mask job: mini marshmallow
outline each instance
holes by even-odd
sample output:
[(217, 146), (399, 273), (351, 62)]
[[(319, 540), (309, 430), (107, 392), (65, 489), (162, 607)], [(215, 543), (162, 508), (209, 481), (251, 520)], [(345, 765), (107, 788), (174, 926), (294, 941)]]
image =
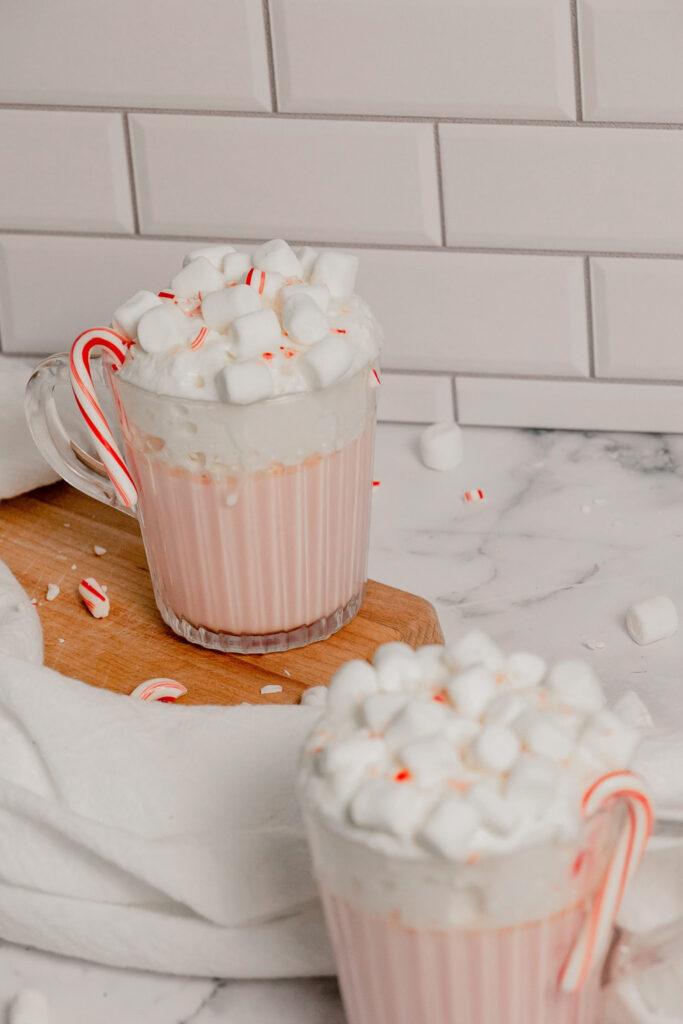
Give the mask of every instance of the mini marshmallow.
[(559, 775), (557, 767), (547, 758), (523, 754), (511, 769), (506, 786), (506, 795), (522, 815), (533, 818), (542, 814), (551, 803), (556, 793)]
[(354, 291), (358, 269), (358, 257), (334, 251), (320, 253), (311, 272), (310, 279), (312, 284), (327, 286), (333, 298), (339, 300), (343, 300), (351, 296)]
[(654, 728), (654, 722), (649, 710), (637, 693), (633, 690), (629, 690), (619, 697), (611, 710), (629, 725), (640, 730), (647, 730)]
[(257, 293), (246, 285), (239, 284), (234, 287), (226, 288), (211, 292), (203, 296), (201, 311), (203, 320), (212, 329), (222, 333), (227, 332), (232, 322), (240, 316), (244, 316), (261, 309), (261, 301)]
[(225, 256), (221, 264), (221, 272), (227, 285), (237, 282), (240, 282), (251, 267), (251, 260), (249, 255), (245, 253), (234, 252)]
[(187, 266), (191, 261), (201, 258), (208, 260), (216, 269), (221, 270), (223, 262), (225, 257), (236, 253), (234, 246), (227, 244), (217, 244), (193, 250), (187, 253), (183, 260), (183, 267)]
[(385, 739), (389, 747), (395, 750), (401, 749), (409, 743), (427, 736), (431, 736), (442, 730), (447, 716), (446, 710), (441, 704), (410, 700), (405, 706), (391, 721), (385, 733)]
[(272, 309), (263, 309), (236, 318), (231, 324), (228, 336), (234, 351), (238, 358), (242, 359), (258, 355), (281, 342), (282, 335), (279, 319)]
[(368, 727), (374, 732), (382, 732), (394, 716), (405, 707), (408, 698), (404, 695), (399, 693), (374, 693), (366, 698), (363, 705), (363, 718)]
[(574, 740), (557, 726), (548, 715), (531, 709), (518, 717), (513, 724), (517, 734), (524, 744), (528, 751), (556, 761), (563, 761), (570, 758), (575, 748)]
[(284, 284), (284, 277), (280, 274), (276, 272), (268, 272), (251, 267), (244, 275), (242, 279), (242, 283), (253, 290), (264, 299), (274, 299), (281, 290)]
[(373, 656), (373, 666), (377, 672), (378, 686), (381, 692), (391, 692), (395, 690), (403, 690), (408, 686), (412, 688), (422, 681), (422, 670), (415, 651), (408, 644), (401, 642), (391, 642), (378, 647)]
[(311, 706), (322, 707), (327, 706), (328, 700), (328, 688), (323, 685), (309, 687), (302, 693), (300, 701), (301, 705), (306, 706)]
[(456, 423), (436, 423), (422, 431), (419, 440), (420, 457), (424, 465), (431, 469), (438, 471), (446, 471), (454, 468), (459, 465), (463, 458), (464, 452), (462, 432)]
[(112, 325), (114, 329), (129, 339), (136, 339), (139, 322), (144, 313), (157, 306), (163, 305), (162, 299), (150, 291), (140, 290), (116, 309), (112, 317)]
[(323, 314), (327, 313), (331, 297), (327, 287), (321, 286), (316, 286), (305, 283), (293, 283), (284, 285), (280, 292), (283, 302), (296, 295), (302, 295), (312, 300), (319, 308)]
[(317, 250), (309, 246), (302, 246), (295, 251), (300, 264), (303, 278), (307, 280), (309, 279), (315, 263), (319, 254)]
[(508, 680), (515, 689), (521, 690), (536, 687), (543, 681), (547, 670), (547, 664), (544, 659), (532, 653), (519, 651), (510, 654), (506, 660), (505, 673)]
[(486, 707), (484, 718), (487, 723), (508, 726), (521, 714), (527, 710), (529, 704), (521, 694), (510, 691), (506, 691), (496, 695)]
[(328, 701), (330, 709), (339, 710), (346, 710), (356, 706), (370, 695), (376, 693), (378, 688), (376, 672), (366, 661), (359, 659), (354, 659), (343, 664), (330, 681), (328, 689)]
[(327, 387), (345, 374), (351, 365), (353, 358), (353, 351), (342, 335), (330, 335), (322, 340), (315, 343), (301, 359), (302, 368), (314, 387), (321, 388)]
[(465, 773), (465, 766), (459, 753), (447, 739), (441, 736), (430, 736), (412, 742), (401, 748), (397, 757), (406, 767), (419, 785), (432, 786), (446, 780), (462, 778)]
[(272, 377), (268, 368), (264, 363), (254, 360), (250, 360), (240, 363), (232, 363), (219, 372), (218, 379), (221, 383), (227, 401), (239, 405), (245, 405), (271, 397), (274, 392), (274, 387)]
[(369, 782), (361, 788), (352, 801), (349, 812), (351, 820), (357, 826), (387, 833), (402, 839), (408, 839), (422, 823), (432, 804), (432, 798), (409, 783), (402, 783), (381, 779), (377, 779)]
[(509, 771), (519, 756), (521, 749), (519, 738), (511, 729), (503, 725), (491, 724), (485, 726), (479, 733), (472, 745), (472, 754), (480, 768), (501, 774)]
[(668, 596), (661, 595), (635, 603), (628, 610), (626, 614), (626, 627), (631, 638), (640, 645), (646, 645), (671, 636), (678, 632), (679, 622), (676, 607)]
[(598, 678), (591, 665), (580, 659), (572, 659), (559, 662), (553, 666), (548, 675), (547, 685), (564, 707), (588, 714), (596, 713), (605, 705), (605, 696)]
[(419, 839), (430, 849), (446, 858), (461, 861), (467, 860), (470, 850), (470, 842), (481, 821), (480, 812), (455, 792), (443, 798), (439, 803), (419, 832)]
[(483, 825), (496, 833), (503, 835), (508, 835), (514, 830), (519, 820), (519, 812), (513, 803), (500, 792), (497, 781), (492, 779), (486, 779), (473, 785), (467, 792), (466, 800), (479, 813)]
[(357, 734), (346, 739), (332, 741), (326, 745), (318, 755), (317, 766), (321, 774), (328, 775), (351, 769), (356, 769), (364, 771), (372, 767), (384, 766), (387, 760), (387, 751), (383, 740), (379, 737), (373, 737), (368, 734)]
[(329, 325), (326, 317), (314, 300), (303, 294), (299, 293), (286, 297), (282, 307), (282, 325), (291, 340), (303, 345), (311, 345), (329, 335)]
[(497, 686), (493, 674), (483, 665), (475, 664), (454, 675), (447, 684), (446, 689), (453, 704), (462, 715), (472, 719), (478, 719), (484, 712), (489, 703), (497, 693)]
[(423, 681), (429, 685), (442, 687), (449, 677), (449, 672), (442, 660), (444, 651), (443, 644), (424, 645), (416, 650), (415, 654), (419, 663)]
[(214, 264), (203, 256), (192, 260), (172, 279), (171, 286), (177, 297), (182, 298), (187, 298), (202, 292), (214, 291), (223, 287), (225, 283), (223, 276)]
[(504, 671), (506, 659), (495, 643), (482, 630), (471, 630), (458, 641), (447, 646), (444, 653), (444, 662), (453, 672), (481, 663), (495, 673)]
[(611, 711), (604, 709), (595, 714), (587, 723), (579, 738), (580, 745), (594, 755), (609, 768), (617, 769), (629, 764), (640, 741), (640, 733)]
[(444, 733), (448, 740), (452, 743), (460, 750), (466, 750), (479, 732), (481, 727), (477, 721), (470, 718), (467, 718), (454, 712), (448, 712), (444, 730)]
[(8, 1024), (50, 1024), (49, 1004), (43, 993), (36, 990), (26, 988), (19, 991), (12, 1001), (8, 1016)]
[(137, 331), (139, 344), (147, 353), (158, 353), (170, 350), (187, 341), (189, 320), (173, 305), (165, 303), (148, 310), (140, 319)]
[(303, 270), (298, 258), (286, 241), (282, 239), (272, 239), (257, 247), (252, 254), (252, 263), (254, 267), (262, 270), (281, 274), (285, 278), (292, 277), (303, 278)]

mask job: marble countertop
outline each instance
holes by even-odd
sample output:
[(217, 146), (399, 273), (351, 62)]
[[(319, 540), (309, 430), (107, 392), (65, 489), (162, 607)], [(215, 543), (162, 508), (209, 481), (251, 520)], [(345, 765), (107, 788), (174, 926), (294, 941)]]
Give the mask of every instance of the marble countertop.
[[(639, 649), (624, 632), (624, 611), (634, 600), (664, 592), (683, 608), (683, 437), (477, 429), (466, 430), (466, 462), (453, 473), (437, 474), (422, 467), (417, 458), (418, 427), (385, 425), (379, 427), (375, 477), (382, 483), (375, 491), (370, 566), (372, 577), (427, 597), (435, 603), (447, 638), (475, 625), (491, 632), (504, 648), (528, 648), (552, 657), (585, 655), (595, 665), (612, 697), (625, 689), (637, 689), (658, 720), (683, 725), (683, 697), (679, 674), (683, 653), (681, 636)], [(50, 1001), (52, 1024), (245, 1024), (344, 1024), (335, 981), (226, 982), (163, 976), (105, 968), (4, 944), (0, 946), (0, 1004), (8, 1002), (21, 987), (39, 988)], [(482, 488), (486, 500), (472, 506), (462, 501), (463, 491)]]

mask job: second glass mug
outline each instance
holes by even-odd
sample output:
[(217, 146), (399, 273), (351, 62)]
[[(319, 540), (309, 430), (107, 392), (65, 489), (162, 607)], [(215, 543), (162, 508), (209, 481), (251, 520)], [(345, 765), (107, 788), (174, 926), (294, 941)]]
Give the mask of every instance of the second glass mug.
[[(157, 606), (164, 621), (178, 634), (196, 644), (225, 652), (262, 653), (281, 651), (327, 638), (351, 620), (362, 604), (366, 582), (373, 467), (377, 377), (371, 365), (323, 390), (299, 392), (244, 406), (161, 395), (122, 379), (117, 372), (126, 355), (126, 342), (106, 327), (77, 338), (71, 353), (52, 356), (37, 366), (26, 389), (26, 414), (35, 442), (48, 462), (66, 481), (93, 497), (139, 519)], [(57, 410), (54, 390), (70, 385), (103, 462), (86, 457), (68, 435)], [(92, 381), (110, 388), (125, 452), (124, 462), (100, 406)], [(102, 348), (103, 358), (89, 362), (90, 350)]]

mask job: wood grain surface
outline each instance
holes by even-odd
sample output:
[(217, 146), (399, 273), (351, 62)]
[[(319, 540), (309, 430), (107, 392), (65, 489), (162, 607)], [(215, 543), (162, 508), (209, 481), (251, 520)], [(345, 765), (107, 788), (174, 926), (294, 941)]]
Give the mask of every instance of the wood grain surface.
[[(378, 644), (401, 639), (414, 646), (443, 641), (435, 608), (422, 598), (370, 580), (365, 601), (356, 619), (331, 638), (302, 649), (267, 655), (234, 655), (205, 650), (178, 638), (160, 619), (155, 605), (142, 542), (136, 521), (60, 483), (0, 504), (0, 555), (37, 603), (45, 638), (45, 664), (88, 683), (127, 694), (139, 683), (154, 676), (169, 676), (183, 683), (189, 689), (181, 704), (296, 703), (305, 687), (328, 682), (335, 670), (350, 657), (369, 658)], [(77, 585), (84, 576), (92, 576), (107, 587), (112, 609), (107, 619), (93, 620), (78, 597)], [(52, 603), (45, 600), (47, 584), (58, 583), (61, 593)], [(261, 686), (275, 683), (282, 686), (282, 693), (261, 695)], [(100, 558), (93, 551), (94, 544), (107, 549)]]

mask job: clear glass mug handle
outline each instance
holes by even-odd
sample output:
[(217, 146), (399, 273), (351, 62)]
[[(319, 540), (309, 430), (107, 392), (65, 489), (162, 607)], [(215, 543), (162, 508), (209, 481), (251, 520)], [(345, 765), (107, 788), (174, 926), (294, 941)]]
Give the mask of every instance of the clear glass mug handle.
[[(134, 517), (137, 497), (133, 482), (114, 441), (95, 394), (94, 383), (108, 383), (103, 360), (89, 361), (90, 350), (100, 341), (106, 343), (105, 334), (112, 333), (107, 328), (96, 332), (85, 332), (96, 336), (86, 340), (85, 356), (74, 370), (74, 354), (61, 353), (47, 358), (34, 371), (27, 385), (25, 397), (25, 411), (29, 427), (36, 445), (52, 468), (69, 483), (86, 494)], [(69, 435), (58, 412), (55, 391), (64, 387), (72, 388), (100, 458), (95, 458), (83, 450)]]

